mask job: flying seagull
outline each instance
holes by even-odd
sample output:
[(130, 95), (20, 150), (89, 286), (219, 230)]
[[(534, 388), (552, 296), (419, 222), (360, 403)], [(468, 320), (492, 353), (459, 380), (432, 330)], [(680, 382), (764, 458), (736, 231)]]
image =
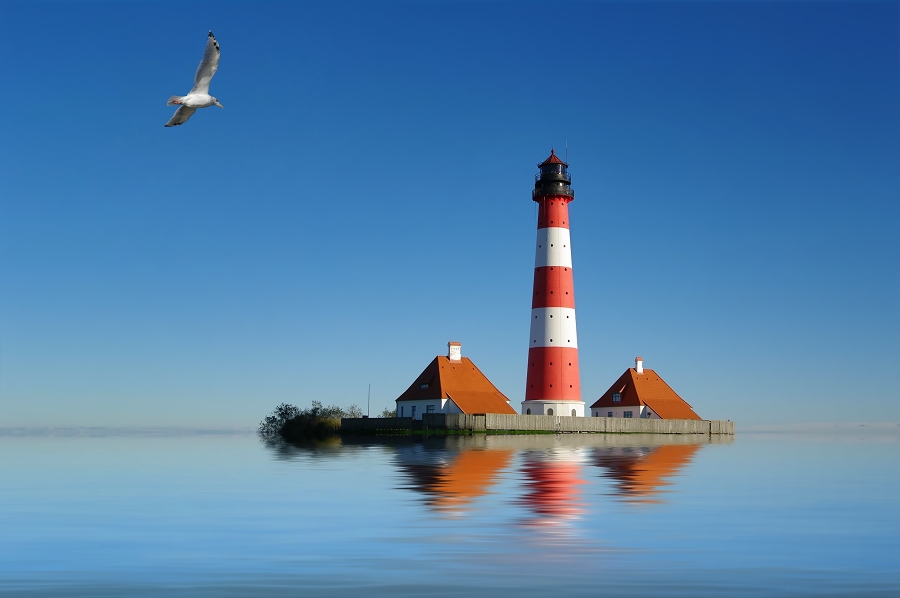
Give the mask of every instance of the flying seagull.
[(219, 45), (213, 33), (209, 31), (206, 47), (201, 61), (195, 74), (194, 87), (186, 96), (171, 96), (166, 105), (171, 106), (178, 105), (179, 107), (171, 118), (165, 125), (167, 127), (178, 126), (184, 123), (193, 115), (197, 108), (203, 108), (215, 105), (224, 108), (217, 99), (208, 93), (211, 80), (218, 68), (220, 53)]

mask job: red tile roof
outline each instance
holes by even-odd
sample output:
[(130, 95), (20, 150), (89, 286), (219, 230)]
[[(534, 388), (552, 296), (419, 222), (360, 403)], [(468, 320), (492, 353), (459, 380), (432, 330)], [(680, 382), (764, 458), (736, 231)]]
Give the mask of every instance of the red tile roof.
[(501, 393), (473, 363), (469, 358), (462, 357), (460, 361), (451, 361), (447, 356), (437, 356), (424, 370), (407, 390), (396, 399), (397, 401), (418, 400), (450, 399), (465, 413), (491, 413), (516, 414), (515, 410), (509, 405), (507, 397)]
[[(633, 368), (629, 368), (590, 408), (605, 408), (623, 406), (646, 406), (662, 419), (701, 419), (693, 410), (690, 405), (679, 396), (654, 370), (646, 369), (640, 374)], [(615, 392), (619, 392), (621, 396), (620, 402), (613, 403), (611, 395)]]
[(551, 155), (543, 162), (537, 166), (542, 166), (548, 164), (566, 164), (555, 155), (555, 150), (551, 148)]

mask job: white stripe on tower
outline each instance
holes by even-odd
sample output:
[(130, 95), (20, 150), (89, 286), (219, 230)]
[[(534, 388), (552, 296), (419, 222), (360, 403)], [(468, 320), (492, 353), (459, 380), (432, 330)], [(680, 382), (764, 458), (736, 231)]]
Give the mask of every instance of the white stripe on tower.
[(577, 348), (577, 338), (574, 308), (558, 307), (532, 308), (531, 338), (533, 347), (558, 347)]

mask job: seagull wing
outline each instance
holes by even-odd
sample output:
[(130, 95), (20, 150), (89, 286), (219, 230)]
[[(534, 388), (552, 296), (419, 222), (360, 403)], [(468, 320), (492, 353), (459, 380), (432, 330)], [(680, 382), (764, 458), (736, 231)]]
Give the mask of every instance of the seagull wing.
[(179, 126), (186, 122), (194, 113), (197, 109), (185, 106), (181, 106), (176, 111), (170, 120), (165, 125), (165, 127)]
[(195, 74), (194, 86), (190, 93), (191, 94), (197, 93), (208, 94), (209, 86), (212, 78), (217, 71), (220, 55), (220, 50), (218, 42), (210, 30), (203, 57)]

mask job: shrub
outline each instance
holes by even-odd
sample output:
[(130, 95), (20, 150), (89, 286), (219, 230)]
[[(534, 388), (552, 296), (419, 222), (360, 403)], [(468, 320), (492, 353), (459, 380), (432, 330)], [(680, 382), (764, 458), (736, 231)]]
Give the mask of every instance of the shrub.
[(326, 407), (319, 401), (312, 401), (311, 407), (307, 409), (300, 409), (292, 405), (283, 403), (276, 407), (273, 413), (260, 422), (258, 432), (261, 437), (268, 439), (283, 438), (287, 440), (299, 440), (309, 438), (323, 438), (337, 433), (340, 428), (340, 418), (345, 417), (362, 417), (361, 408), (353, 403), (347, 410), (334, 405)]
[(276, 407), (273, 413), (260, 422), (258, 430), (259, 435), (265, 438), (274, 438), (278, 436), (285, 425), (291, 419), (300, 415), (301, 410), (291, 404), (282, 403)]

